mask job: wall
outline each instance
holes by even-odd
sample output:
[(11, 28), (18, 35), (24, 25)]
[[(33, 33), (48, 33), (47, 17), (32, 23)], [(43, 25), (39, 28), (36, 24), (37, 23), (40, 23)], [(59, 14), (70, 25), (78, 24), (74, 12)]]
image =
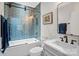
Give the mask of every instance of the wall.
[[(57, 8), (57, 4), (59, 3), (53, 2), (41, 2), (41, 38), (42, 40), (47, 39), (52, 39), (57, 37), (57, 12), (56, 14)], [(53, 23), (51, 24), (44, 25), (43, 22), (43, 15), (47, 14), (45, 13), (50, 13), (48, 12), (53, 12)]]
[[(4, 3), (0, 2), (0, 15), (4, 15)], [(1, 27), (1, 25), (0, 23), (0, 29)], [(0, 30), (0, 34), (1, 33), (1, 29)], [(1, 23), (1, 20), (0, 22)], [(0, 35), (1, 37), (1, 34)]]
[(75, 35), (78, 35), (79, 37), (79, 26), (76, 25), (79, 25), (79, 15), (78, 17), (79, 13), (79, 2), (77, 2), (73, 4), (73, 8), (74, 7), (72, 11), (73, 11), (71, 15), (71, 33)]
[(0, 15), (4, 15), (4, 3), (2, 2), (0, 2)]
[[(4, 15), (4, 3), (0, 2), (0, 15)], [(1, 36), (1, 24), (0, 25), (0, 38)], [(0, 49), (1, 47), (1, 37), (0, 39)], [(1, 23), (1, 19), (0, 22)]]

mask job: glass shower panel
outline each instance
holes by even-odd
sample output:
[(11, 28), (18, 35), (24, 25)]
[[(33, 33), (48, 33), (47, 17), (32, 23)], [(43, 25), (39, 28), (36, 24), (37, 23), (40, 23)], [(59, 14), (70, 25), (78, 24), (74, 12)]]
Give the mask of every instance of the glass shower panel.
[(15, 40), (22, 39), (23, 38), (22, 31), (21, 19), (19, 18), (11, 18), (11, 23), (10, 21), (11, 25), (11, 28), (10, 26), (11, 30), (10, 34), (11, 36), (11, 40)]
[(34, 34), (37, 39), (40, 39), (41, 31), (41, 27), (40, 29), (41, 25), (41, 19), (40, 14), (41, 16), (40, 9), (40, 4), (38, 4), (35, 8), (35, 16), (34, 29)]
[(9, 12), (10, 26), (10, 34), (11, 40), (18, 40), (25, 39), (29, 38), (29, 31), (28, 26), (29, 28), (28, 24), (28, 21), (27, 17), (29, 14), (29, 10), (26, 10), (26, 11), (23, 9), (18, 8), (14, 7), (10, 7), (12, 8), (9, 8)]

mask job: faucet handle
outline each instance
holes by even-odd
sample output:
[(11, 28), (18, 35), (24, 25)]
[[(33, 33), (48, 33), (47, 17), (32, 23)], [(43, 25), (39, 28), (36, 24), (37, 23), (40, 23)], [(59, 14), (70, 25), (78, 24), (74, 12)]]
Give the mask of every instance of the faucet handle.
[(60, 41), (64, 41), (63, 38), (64, 37), (58, 37), (62, 40)]
[(73, 43), (78, 41), (74, 40), (71, 40), (71, 44), (75, 44)]

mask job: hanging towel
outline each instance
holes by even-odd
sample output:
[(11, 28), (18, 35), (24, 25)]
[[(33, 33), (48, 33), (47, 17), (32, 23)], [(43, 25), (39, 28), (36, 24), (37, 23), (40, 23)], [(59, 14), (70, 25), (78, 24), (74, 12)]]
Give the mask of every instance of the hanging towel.
[(66, 23), (63, 23), (59, 24), (59, 33), (62, 34), (66, 34), (67, 28), (67, 24)]
[(2, 15), (1, 18), (1, 33), (2, 41), (1, 39), (2, 43), (1, 41), (2, 45), (1, 50), (3, 54), (5, 50), (9, 45), (9, 44), (8, 40), (9, 42), (8, 37), (8, 31), (7, 27), (8, 29), (7, 25), (7, 21)]

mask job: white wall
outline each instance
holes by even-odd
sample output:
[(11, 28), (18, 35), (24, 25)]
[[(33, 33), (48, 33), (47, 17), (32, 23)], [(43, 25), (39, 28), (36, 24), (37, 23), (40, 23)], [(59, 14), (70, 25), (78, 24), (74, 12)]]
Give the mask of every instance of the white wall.
[[(4, 15), (4, 3), (0, 2), (0, 15)], [(0, 25), (0, 49), (1, 47), (1, 24)], [(1, 19), (0, 22), (1, 23)]]
[[(42, 40), (47, 39), (56, 38), (57, 34), (57, 11), (56, 13), (57, 9), (57, 4), (59, 3), (53, 2), (41, 2), (41, 38)], [(45, 13), (50, 13), (48, 12), (53, 12), (53, 23), (51, 24), (44, 25), (43, 22), (43, 15), (47, 14)]]
[(79, 1), (78, 3), (74, 3), (73, 6), (73, 10), (71, 11), (73, 11), (71, 15), (71, 23), (70, 21), (71, 25), (71, 33), (75, 35), (79, 35), (79, 26), (76, 25), (79, 25)]
[(4, 3), (2, 2), (0, 2), (0, 15), (4, 15)]
[[(0, 15), (4, 15), (4, 3), (0, 2)], [(1, 35), (1, 29), (0, 30), (0, 37)], [(0, 24), (0, 28), (1, 28), (1, 24)], [(1, 23), (1, 20), (0, 22)]]

